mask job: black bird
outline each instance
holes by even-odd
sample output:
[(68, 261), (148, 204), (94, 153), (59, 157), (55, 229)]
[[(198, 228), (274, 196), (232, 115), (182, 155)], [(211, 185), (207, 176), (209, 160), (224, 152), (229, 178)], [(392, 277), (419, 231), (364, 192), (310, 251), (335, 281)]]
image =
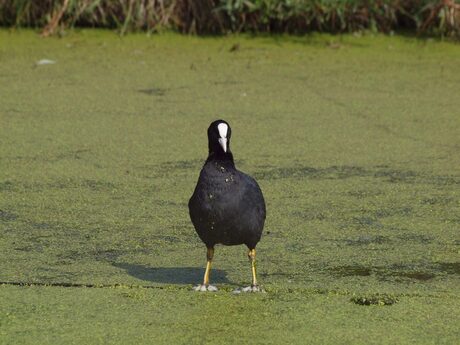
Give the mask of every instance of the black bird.
[(260, 187), (254, 179), (246, 174), (236, 169), (230, 147), (231, 129), (228, 123), (222, 120), (218, 120), (211, 123), (208, 129), (208, 135), (209, 155), (202, 169), (194, 192), (188, 203), (190, 217), (198, 235), (207, 247), (207, 262), (203, 284), (194, 288), (198, 291), (216, 291), (217, 288), (209, 284), (209, 279), (215, 244), (232, 245), (244, 244), (249, 248), (248, 256), (250, 260), (252, 269), (252, 285), (237, 291), (252, 292), (259, 291), (256, 278), (255, 258), (256, 254), (255, 248), (261, 237), (266, 215), (266, 209), (264, 199)]

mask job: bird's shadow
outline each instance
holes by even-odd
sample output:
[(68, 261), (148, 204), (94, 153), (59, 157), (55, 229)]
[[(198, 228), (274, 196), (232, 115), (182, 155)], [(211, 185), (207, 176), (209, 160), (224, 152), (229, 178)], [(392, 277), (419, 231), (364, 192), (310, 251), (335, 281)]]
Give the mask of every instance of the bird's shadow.
[[(204, 272), (204, 268), (200, 267), (148, 267), (144, 265), (123, 263), (112, 263), (113, 266), (123, 269), (130, 275), (136, 278), (154, 283), (173, 284), (197, 284), (202, 282)], [(225, 270), (213, 269), (211, 272), (212, 283), (230, 283), (227, 278)]]

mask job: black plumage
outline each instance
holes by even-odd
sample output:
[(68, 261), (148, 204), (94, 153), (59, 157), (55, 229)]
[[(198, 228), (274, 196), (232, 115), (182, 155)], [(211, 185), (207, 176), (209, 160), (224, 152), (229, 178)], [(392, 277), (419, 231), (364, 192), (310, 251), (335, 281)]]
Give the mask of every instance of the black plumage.
[(217, 289), (209, 284), (209, 275), (215, 244), (232, 245), (245, 244), (249, 250), (248, 255), (252, 263), (252, 272), (253, 278), (251, 286), (240, 291), (258, 291), (255, 270), (255, 248), (261, 237), (266, 215), (266, 209), (264, 199), (260, 187), (252, 177), (236, 169), (230, 147), (231, 128), (226, 121), (218, 120), (209, 125), (208, 132), (209, 155), (202, 169), (194, 192), (189, 202), (189, 211), (192, 222), (198, 235), (207, 247), (207, 265), (203, 285), (199, 285), (195, 290), (206, 291), (212, 291)]

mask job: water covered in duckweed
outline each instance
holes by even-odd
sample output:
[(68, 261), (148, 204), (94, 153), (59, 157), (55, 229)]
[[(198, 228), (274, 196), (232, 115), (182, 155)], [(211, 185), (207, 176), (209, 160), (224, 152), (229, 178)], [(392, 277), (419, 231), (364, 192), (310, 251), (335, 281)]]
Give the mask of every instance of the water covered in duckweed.
[[(61, 38), (42, 39), (30, 31), (4, 31), (0, 32), (0, 160), (0, 281), (13, 284), (0, 285), (0, 343), (104, 343), (123, 344), (160, 343), (269, 343), (351, 344), (455, 343), (459, 337), (459, 273), (460, 97), (456, 97), (460, 80), (460, 45), (403, 37), (365, 36), (245, 37), (198, 38), (173, 35), (131, 35), (121, 38), (110, 32), (89, 30), (71, 33)], [(268, 215), (265, 235), (258, 247), (258, 277), (267, 294), (234, 295), (230, 291), (250, 282), (250, 270), (244, 247), (217, 247), (211, 281), (221, 289), (215, 294), (192, 293), (191, 286), (201, 281), (206, 252), (189, 222), (187, 204), (207, 152), (206, 128), (215, 118), (224, 118), (233, 126), (232, 147), (237, 166), (257, 178), (266, 196)]]

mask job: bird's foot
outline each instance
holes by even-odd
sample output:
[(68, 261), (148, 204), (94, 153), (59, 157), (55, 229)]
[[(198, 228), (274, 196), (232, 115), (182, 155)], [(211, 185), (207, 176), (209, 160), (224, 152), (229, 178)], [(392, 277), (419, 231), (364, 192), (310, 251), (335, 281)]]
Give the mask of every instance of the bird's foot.
[(217, 287), (216, 287), (212, 285), (208, 285), (203, 284), (193, 287), (194, 292), (195, 291), (202, 292), (214, 292), (218, 291)]
[(233, 291), (233, 293), (237, 294), (241, 293), (252, 292), (265, 292), (262, 288), (257, 285), (252, 285), (250, 286), (238, 288)]

